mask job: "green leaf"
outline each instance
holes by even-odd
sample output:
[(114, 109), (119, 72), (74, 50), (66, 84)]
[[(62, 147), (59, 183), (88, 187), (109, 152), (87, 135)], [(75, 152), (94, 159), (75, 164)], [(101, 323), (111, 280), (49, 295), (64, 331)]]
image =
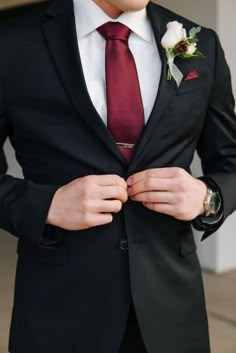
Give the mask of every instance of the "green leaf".
[(193, 38), (191, 39), (195, 38), (198, 33), (200, 33), (201, 29), (200, 25), (199, 27), (194, 27), (190, 30), (189, 34), (190, 38)]
[(198, 42), (199, 40), (196, 38), (189, 38), (188, 41), (189, 44), (193, 44)]

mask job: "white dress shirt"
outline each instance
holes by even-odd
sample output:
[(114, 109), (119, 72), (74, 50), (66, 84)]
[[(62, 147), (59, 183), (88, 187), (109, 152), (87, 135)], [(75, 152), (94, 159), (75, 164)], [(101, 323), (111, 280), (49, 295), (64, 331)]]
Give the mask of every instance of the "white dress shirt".
[(131, 32), (129, 39), (129, 46), (134, 58), (136, 64), (139, 80), (142, 99), (144, 108), (145, 122), (147, 122), (156, 99), (159, 85), (162, 65), (160, 57), (153, 34), (152, 28), (145, 9), (135, 12), (123, 13), (120, 17), (115, 20), (111, 18), (92, 0), (74, 0), (74, 9), (79, 50), (81, 59), (84, 76), (89, 94), (95, 108), (103, 120), (106, 125), (107, 123), (106, 86), (105, 61), (105, 54), (106, 40), (95, 30), (100, 26), (110, 21), (117, 21), (125, 25), (130, 28)]

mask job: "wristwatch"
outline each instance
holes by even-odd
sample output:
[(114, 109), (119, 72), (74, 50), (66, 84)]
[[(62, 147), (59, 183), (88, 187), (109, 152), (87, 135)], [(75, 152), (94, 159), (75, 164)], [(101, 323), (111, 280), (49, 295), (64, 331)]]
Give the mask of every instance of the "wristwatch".
[(221, 197), (219, 192), (218, 191), (214, 191), (210, 188), (208, 186), (207, 190), (207, 194), (204, 202), (205, 214), (206, 217), (213, 216), (217, 215), (221, 208)]

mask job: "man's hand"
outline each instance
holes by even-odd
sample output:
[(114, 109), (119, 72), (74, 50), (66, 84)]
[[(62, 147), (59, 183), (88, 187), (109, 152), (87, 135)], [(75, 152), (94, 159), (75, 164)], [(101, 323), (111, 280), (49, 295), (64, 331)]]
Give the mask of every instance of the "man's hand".
[(207, 192), (207, 187), (203, 182), (193, 177), (183, 169), (179, 168), (161, 168), (159, 169), (151, 169), (135, 174), (128, 179), (128, 193), (131, 199), (135, 201), (141, 202), (149, 209), (161, 213), (172, 216), (180, 220), (189, 221), (204, 213), (204, 202)]
[(127, 201), (128, 197), (127, 190), (127, 183), (120, 177), (116, 175), (104, 175), (102, 176), (87, 176), (83, 178), (75, 180), (59, 189), (55, 194), (48, 214), (47, 223), (68, 230), (80, 230), (92, 227), (111, 223), (113, 218), (112, 213), (118, 213), (122, 208), (122, 204)]

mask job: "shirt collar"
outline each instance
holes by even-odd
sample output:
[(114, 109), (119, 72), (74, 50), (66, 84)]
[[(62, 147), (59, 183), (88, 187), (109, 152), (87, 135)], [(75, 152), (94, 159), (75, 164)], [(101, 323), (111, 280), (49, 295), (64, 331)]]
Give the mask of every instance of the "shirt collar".
[(130, 28), (132, 32), (133, 32), (146, 41), (152, 44), (153, 38), (152, 29), (148, 18), (146, 8), (142, 10), (135, 12), (129, 12), (123, 13), (120, 17), (115, 20), (111, 18), (92, 0), (74, 0), (74, 6), (75, 16), (77, 24), (77, 33), (78, 39), (81, 39), (95, 30), (102, 25), (109, 21), (114, 22), (119, 22), (125, 25)]

